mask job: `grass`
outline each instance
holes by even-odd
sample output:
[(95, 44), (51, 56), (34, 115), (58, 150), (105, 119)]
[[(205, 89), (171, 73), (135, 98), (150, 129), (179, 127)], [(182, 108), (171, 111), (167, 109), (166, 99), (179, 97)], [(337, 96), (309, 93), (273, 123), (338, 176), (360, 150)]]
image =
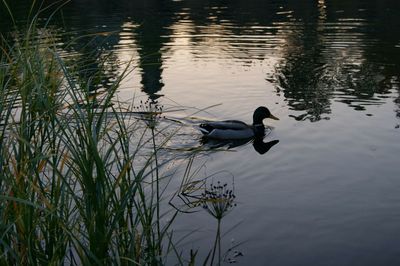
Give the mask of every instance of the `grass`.
[[(2, 39), (0, 53), (0, 265), (166, 265), (171, 257), (174, 263), (182, 265), (196, 265), (198, 251), (190, 250), (186, 254), (177, 246), (181, 240), (175, 242), (172, 226), (178, 213), (187, 212), (175, 207), (170, 200), (170, 208), (163, 208), (168, 204), (162, 203), (168, 180), (162, 169), (171, 161), (177, 164), (169, 152), (167, 158), (160, 158), (161, 151), (176, 131), (158, 126), (164, 108), (153, 101), (141, 102), (139, 106), (128, 105), (118, 100), (117, 91), (123, 79), (129, 74), (132, 67), (129, 62), (105, 87), (102, 79), (113, 59), (103, 55), (99, 60), (97, 72), (63, 58), (52, 33), (46, 26), (38, 28), (38, 14), (35, 14), (24, 31), (14, 30), (12, 39)], [(202, 264), (221, 264), (221, 219), (232, 207), (233, 196), (221, 186), (218, 191), (204, 190), (205, 194), (197, 195), (204, 187), (205, 181), (197, 179), (198, 171), (191, 172), (197, 148), (187, 152), (187, 166), (182, 177), (182, 184), (174, 196), (180, 196), (188, 209), (202, 206), (218, 220), (217, 235), (212, 248)], [(218, 260), (216, 255), (218, 245)]]
[(124, 113), (116, 95), (117, 88), (130, 69), (129, 64), (100, 97), (93, 97), (92, 82), (99, 77), (101, 71), (82, 81), (65, 59), (61, 57), (51, 35), (44, 29), (37, 31), (34, 20), (24, 34), (16, 34), (11, 45), (3, 42), (0, 64), (0, 155), (0, 265), (162, 265), (170, 252), (174, 253), (171, 226), (178, 211), (167, 213), (171, 218), (166, 222), (160, 204), (162, 195), (161, 182), (161, 170), (165, 162), (158, 159), (158, 151), (168, 139), (168, 136), (161, 137), (155, 127), (157, 121), (147, 124), (131, 116), (132, 108)]

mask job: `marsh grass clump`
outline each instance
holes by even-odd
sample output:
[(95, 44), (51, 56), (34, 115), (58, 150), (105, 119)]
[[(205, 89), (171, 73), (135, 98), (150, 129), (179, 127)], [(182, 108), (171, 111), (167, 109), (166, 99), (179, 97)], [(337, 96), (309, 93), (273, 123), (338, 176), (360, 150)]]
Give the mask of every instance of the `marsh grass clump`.
[[(62, 57), (63, 51), (58, 45), (51, 30), (37, 25), (38, 16), (24, 30), (15, 32), (9, 40), (2, 40), (0, 56), (0, 265), (165, 265), (172, 256), (180, 264), (185, 265), (182, 255), (173, 242), (172, 225), (180, 210), (166, 208), (161, 204), (168, 182), (161, 182), (167, 179), (171, 170), (163, 171), (174, 158), (169, 154), (169, 158), (160, 157), (160, 151), (178, 130), (167, 130), (168, 126), (160, 127), (164, 107), (153, 100), (141, 101), (138, 107), (128, 106), (118, 100), (117, 91), (122, 81), (132, 70), (130, 62), (110, 80), (106, 67), (116, 63), (107, 61), (114, 57), (98, 56), (96, 70), (76, 66), (77, 61)], [(234, 192), (218, 182), (216, 186), (212, 185), (201, 194), (204, 182), (188, 182), (197, 172), (188, 177), (194, 158), (190, 155), (182, 183), (186, 196), (196, 193), (192, 198), (196, 207), (203, 206), (218, 222), (218, 237), (221, 219), (234, 207)], [(189, 264), (194, 262), (197, 252), (192, 250)], [(214, 248), (211, 264), (213, 264), (215, 252)]]
[[(102, 95), (96, 99), (96, 106), (87, 103), (93, 102), (91, 89), (94, 79), (83, 80), (81, 75), (73, 71), (69, 61), (60, 57), (60, 49), (51, 39), (52, 35), (43, 28), (38, 30), (33, 22), (24, 34), (16, 34), (14, 39), (3, 46), (0, 61), (0, 265), (163, 265), (167, 253), (174, 249), (170, 229), (176, 212), (171, 213), (169, 221), (160, 223), (164, 211), (159, 208), (163, 189), (160, 185), (164, 163), (157, 158), (157, 152), (164, 142), (156, 143), (157, 123), (150, 123), (151, 135), (143, 128), (140, 122), (129, 115), (133, 110), (123, 111), (122, 104), (117, 100), (116, 92), (121, 82), (130, 70), (130, 64), (102, 91)], [(155, 109), (154, 121), (161, 113), (163, 108), (150, 106)], [(139, 151), (147, 146), (153, 147), (138, 158)], [(103, 72), (99, 69), (95, 76), (100, 78)]]

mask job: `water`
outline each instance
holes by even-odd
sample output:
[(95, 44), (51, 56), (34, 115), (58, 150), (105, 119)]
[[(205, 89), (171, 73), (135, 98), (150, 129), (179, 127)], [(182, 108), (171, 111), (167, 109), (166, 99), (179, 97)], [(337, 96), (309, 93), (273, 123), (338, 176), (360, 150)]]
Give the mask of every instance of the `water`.
[[(265, 141), (279, 139), (279, 143), (264, 155), (258, 154), (251, 144), (237, 147), (231, 151), (212, 153), (198, 160), (207, 162), (200, 172), (202, 176), (224, 171), (214, 178), (226, 180), (232, 187), (232, 176), (238, 205), (222, 220), (222, 231), (227, 232), (222, 241), (222, 249), (226, 250), (232, 245), (245, 256), (235, 258), (240, 265), (399, 265), (400, 235), (400, 144), (400, 99), (399, 95), (400, 51), (400, 3), (396, 1), (327, 1), (260, 1), (255, 0), (213, 1), (93, 1), (75, 0), (65, 6), (52, 23), (60, 43), (67, 43), (70, 37), (91, 34), (74, 42), (64, 50), (65, 57), (74, 60), (86, 60), (95, 70), (100, 54), (110, 52), (116, 63), (108, 67), (107, 78), (97, 87), (105, 87), (123, 69), (117, 63), (134, 59), (137, 66), (120, 88), (121, 99), (129, 99), (133, 96), (156, 99), (167, 106), (178, 105), (200, 108), (218, 105), (197, 115), (211, 119), (239, 119), (250, 123), (253, 110), (260, 105), (266, 105), (281, 121), (266, 121), (274, 128)], [(182, 246), (187, 250), (199, 248), (204, 257), (215, 238), (216, 221), (203, 210), (193, 214), (180, 216), (175, 224), (178, 235), (197, 230)], [(181, 135), (182, 142), (198, 144), (199, 132), (188, 126)], [(20, 1), (14, 1), (11, 5), (17, 20), (22, 21), (27, 7)], [(1, 32), (9, 30), (4, 8), (1, 12)], [(190, 114), (194, 109), (189, 109), (172, 115), (180, 117)]]

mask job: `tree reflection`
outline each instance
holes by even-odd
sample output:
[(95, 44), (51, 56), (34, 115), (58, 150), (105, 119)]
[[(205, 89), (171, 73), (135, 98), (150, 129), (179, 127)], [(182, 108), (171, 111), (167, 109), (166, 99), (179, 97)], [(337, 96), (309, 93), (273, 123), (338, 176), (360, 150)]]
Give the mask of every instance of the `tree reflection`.
[(287, 44), (283, 50), (284, 55), (281, 62), (276, 66), (275, 75), (278, 92), (282, 91), (289, 106), (296, 111), (302, 111), (303, 113), (297, 116), (291, 115), (297, 120), (303, 120), (307, 119), (313, 122), (327, 117), (323, 114), (330, 114), (330, 101), (333, 89), (331, 81), (332, 79), (327, 59), (323, 52), (325, 44), (324, 36), (321, 30), (321, 26), (324, 22), (326, 16), (324, 7), (319, 6), (316, 2), (306, 4), (304, 3), (300, 4), (292, 2), (291, 6), (295, 14), (300, 14), (295, 18), (301, 21), (295, 31), (290, 32), (287, 36)]
[[(381, 104), (385, 102), (382, 98), (393, 90), (398, 90), (400, 50), (399, 34), (400, 24), (398, 18), (399, 2), (395, 0), (374, 1), (370, 0), (341, 1), (335, 0), (323, 0), (307, 1), (285, 0), (270, 1), (250, 0), (221, 1), (217, 0), (197, 1), (192, 0), (186, 1), (130, 0), (112, 1), (76, 0), (68, 4), (62, 9), (63, 20), (57, 20), (58, 30), (68, 32), (78, 30), (79, 35), (96, 33), (94, 38), (78, 38), (68, 52), (77, 54), (77, 61), (85, 62), (80, 66), (82, 80), (90, 76), (90, 72), (104, 69), (102, 58), (117, 51), (121, 48), (119, 34), (111, 34), (104, 36), (98, 33), (103, 31), (119, 33), (123, 24), (129, 22), (139, 26), (131, 30), (138, 56), (137, 61), (140, 70), (142, 89), (153, 100), (161, 95), (165, 80), (163, 76), (165, 61), (170, 55), (171, 42), (175, 36), (184, 33), (188, 41), (184, 48), (191, 52), (196, 61), (211, 49), (216, 49), (215, 57), (233, 59), (244, 66), (250, 66), (256, 62), (264, 63), (268, 75), (267, 80), (275, 84), (279, 93), (282, 93), (290, 108), (296, 112), (291, 113), (295, 119), (315, 121), (326, 119), (331, 112), (331, 102), (335, 100), (346, 104), (357, 110), (364, 110), (368, 104)], [(99, 87), (106, 87), (117, 71), (118, 63), (108, 65), (101, 75), (103, 80), (98, 80), (93, 83), (93, 90)], [(23, 0), (9, 1), (17, 21), (26, 15), (26, 3), (22, 6)], [(0, 14), (6, 18), (7, 12), (2, 8)], [(1, 23), (2, 31), (7, 27), (8, 23)], [(66, 44), (66, 36), (61, 36), (62, 42)], [(277, 65), (270, 69), (268, 63)]]
[(104, 91), (109, 90), (118, 75), (119, 68), (115, 54), (111, 53), (99, 48), (99, 43), (109, 42), (111, 40), (106, 36), (97, 36), (95, 37), (89, 36), (84, 38), (78, 38), (71, 46), (75, 51), (79, 51), (72, 57), (69, 60), (74, 67), (74, 71), (77, 75), (78, 82), (88, 90), (93, 96), (100, 95)]
[(142, 90), (147, 93), (152, 100), (154, 100), (160, 96), (156, 93), (160, 92), (164, 85), (162, 77), (163, 69), (163, 55), (166, 51), (165, 46), (165, 42), (168, 42), (169, 28), (172, 23), (172, 18), (164, 13), (170, 8), (166, 2), (153, 0), (144, 2), (139, 1), (130, 5), (130, 13), (134, 21), (140, 25), (136, 30), (136, 42), (138, 47), (139, 59), (139, 66), (141, 70), (141, 78)]
[[(380, 7), (376, 7), (372, 1), (355, 1), (341, 2), (333, 1), (318, 1), (318, 5), (309, 4), (306, 9), (303, 4), (292, 3), (291, 7), (299, 24), (295, 31), (288, 33), (285, 38), (287, 43), (284, 49), (284, 55), (275, 70), (275, 75), (267, 79), (277, 85), (278, 94), (282, 91), (288, 104), (293, 110), (303, 112), (299, 115), (290, 115), (297, 120), (304, 120), (317, 121), (329, 117), (325, 115), (331, 113), (330, 104), (332, 100), (342, 102), (352, 107), (356, 110), (365, 110), (368, 105), (382, 104), (386, 102), (384, 95), (390, 93), (394, 86), (392, 77), (398, 75), (398, 71), (389, 73), (388, 69), (398, 68), (398, 61), (390, 59), (392, 55), (399, 54), (392, 50), (399, 41), (398, 37), (385, 39), (379, 31), (372, 30), (364, 31), (369, 28), (374, 29), (367, 24), (371, 17), (383, 18), (387, 15), (392, 15), (396, 13), (380, 14), (374, 10), (385, 10)], [(390, 51), (379, 47), (382, 43), (386, 45), (389, 41)], [(382, 62), (382, 56), (386, 53), (385, 60), (389, 59), (389, 63)], [(372, 41), (379, 37), (379, 41)]]
[[(345, 2), (333, 1), (329, 1), (328, 4), (329, 17), (331, 21), (351, 21), (357, 31), (351, 28), (346, 30), (346, 40), (342, 40), (343, 43), (350, 41), (355, 43), (344, 51), (344, 55), (342, 55), (336, 60), (337, 64), (337, 71), (334, 73), (336, 81), (335, 85), (340, 94), (336, 96), (336, 100), (347, 104), (357, 110), (366, 110), (368, 105), (377, 105), (385, 103), (385, 99), (395, 84), (393, 82), (393, 77), (398, 75), (398, 58), (398, 54), (394, 50), (395, 46), (399, 39), (392, 34), (387, 35), (391, 30), (388, 29), (389, 25), (384, 22), (388, 20), (394, 22), (399, 26), (399, 21), (393, 18), (396, 12), (387, 12), (384, 6), (394, 5), (394, 1), (384, 1), (379, 4), (373, 1), (351, 1)], [(396, 28), (396, 25), (390, 25), (391, 28)], [(343, 27), (346, 28), (346, 23), (343, 22)], [(350, 35), (353, 31), (354, 35)], [(374, 24), (368, 25), (373, 22)]]

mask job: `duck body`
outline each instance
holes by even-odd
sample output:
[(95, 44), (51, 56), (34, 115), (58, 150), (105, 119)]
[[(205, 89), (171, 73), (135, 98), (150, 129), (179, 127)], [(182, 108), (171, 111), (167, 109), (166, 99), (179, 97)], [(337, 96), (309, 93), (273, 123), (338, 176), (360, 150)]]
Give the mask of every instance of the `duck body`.
[(227, 120), (223, 121), (209, 122), (200, 125), (200, 131), (206, 136), (210, 138), (217, 139), (245, 139), (254, 137), (255, 133), (253, 126), (247, 124), (241, 121), (235, 120)]
[(253, 124), (249, 125), (241, 121), (235, 120), (230, 120), (210, 122), (200, 124), (199, 129), (203, 133), (205, 137), (209, 138), (222, 140), (231, 139), (233, 140), (238, 139), (248, 139), (256, 137), (260, 137), (264, 136), (265, 132), (265, 127), (262, 121), (266, 118), (271, 118), (276, 120), (280, 120), (272, 115), (269, 110), (265, 107), (259, 107), (254, 111), (253, 118)]

